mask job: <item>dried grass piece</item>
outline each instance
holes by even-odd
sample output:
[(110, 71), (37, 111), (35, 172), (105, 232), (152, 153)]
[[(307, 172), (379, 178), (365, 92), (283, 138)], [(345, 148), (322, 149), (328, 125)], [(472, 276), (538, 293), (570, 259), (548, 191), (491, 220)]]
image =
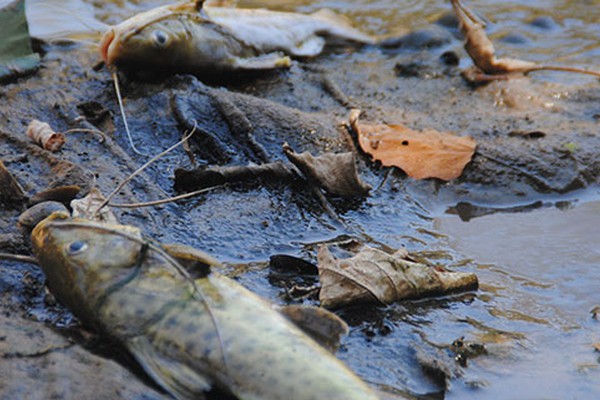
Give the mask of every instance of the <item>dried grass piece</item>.
[(35, 119), (28, 124), (26, 135), (46, 150), (53, 152), (59, 151), (65, 143), (65, 137), (63, 133), (53, 131), (49, 124)]

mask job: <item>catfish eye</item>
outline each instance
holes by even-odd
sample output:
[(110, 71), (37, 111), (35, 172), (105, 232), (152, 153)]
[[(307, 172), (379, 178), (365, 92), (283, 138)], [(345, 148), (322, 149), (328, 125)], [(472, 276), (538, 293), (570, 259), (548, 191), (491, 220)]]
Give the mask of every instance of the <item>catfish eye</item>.
[(72, 242), (67, 246), (67, 250), (69, 254), (76, 254), (84, 251), (88, 248), (88, 244), (84, 241), (79, 240)]
[(154, 40), (156, 44), (162, 47), (163, 46), (167, 43), (168, 37), (166, 33), (160, 30), (155, 30), (152, 34)]

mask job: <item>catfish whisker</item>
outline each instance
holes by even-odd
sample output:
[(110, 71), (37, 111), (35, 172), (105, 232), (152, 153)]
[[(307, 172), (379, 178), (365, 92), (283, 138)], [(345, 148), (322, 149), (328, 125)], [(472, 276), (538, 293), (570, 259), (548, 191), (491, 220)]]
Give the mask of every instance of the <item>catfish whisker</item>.
[(178, 142), (173, 145), (167, 149), (158, 154), (153, 157), (143, 165), (131, 174), (112, 191), (103, 202), (96, 210), (95, 215), (110, 202), (110, 201), (122, 188), (136, 176), (140, 173), (150, 165), (164, 155), (168, 153), (189, 139), (196, 131), (196, 124), (194, 121), (194, 126), (190, 133), (185, 136)]
[(139, 155), (148, 156), (148, 154), (140, 152), (136, 147), (133, 141), (129, 128), (123, 104), (122, 98), (118, 81), (118, 75), (116, 71), (112, 73), (115, 89), (118, 101), (121, 114), (125, 128), (128, 139), (133, 151)]
[[(64, 7), (49, 3), (37, 3), (34, 7), (44, 7), (52, 9), (74, 17), (75, 19), (87, 28), (97, 33), (101, 33), (112, 26), (100, 21), (93, 18), (89, 18), (90, 23), (86, 22), (79, 14)], [(101, 29), (93, 26), (93, 24), (97, 24), (102, 26)]]
[(214, 186), (202, 189), (201, 189), (176, 196), (159, 200), (146, 202), (137, 203), (123, 204), (108, 203), (108, 206), (116, 208), (136, 208), (147, 207), (164, 204), (196, 196), (200, 194), (206, 193), (211, 191), (222, 186)]

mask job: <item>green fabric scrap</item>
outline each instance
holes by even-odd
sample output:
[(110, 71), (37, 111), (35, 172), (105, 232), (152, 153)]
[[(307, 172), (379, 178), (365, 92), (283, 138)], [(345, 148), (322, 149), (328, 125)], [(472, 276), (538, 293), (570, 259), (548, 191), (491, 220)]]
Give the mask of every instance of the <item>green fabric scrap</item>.
[(0, 35), (0, 81), (6, 80), (12, 78), (35, 71), (39, 67), (40, 61), (39, 54), (33, 53), (28, 28), (25, 12), (25, 0), (16, 0), (0, 10), (0, 27), (2, 27)]

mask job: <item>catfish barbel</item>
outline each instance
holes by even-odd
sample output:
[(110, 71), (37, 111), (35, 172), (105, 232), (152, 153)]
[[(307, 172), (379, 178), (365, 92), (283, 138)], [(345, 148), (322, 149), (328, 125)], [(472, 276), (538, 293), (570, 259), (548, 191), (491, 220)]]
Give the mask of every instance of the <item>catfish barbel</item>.
[(326, 44), (352, 43), (357, 44), (373, 44), (374, 39), (352, 27), (344, 18), (326, 9), (309, 15), (287, 12), (279, 12), (260, 9), (242, 9), (218, 7), (203, 8), (204, 1), (195, 0), (159, 7), (136, 15), (111, 28), (104, 34), (100, 45), (102, 58), (107, 65), (138, 74), (150, 76), (158, 74), (218, 72), (246, 70), (260, 70), (289, 67), (291, 63), (290, 57), (311, 57), (320, 54)]
[[(202, 397), (203, 392), (215, 387), (233, 394), (243, 400), (302, 400), (306, 399), (351, 400), (374, 400), (378, 398), (372, 390), (333, 355), (314, 341), (268, 303), (232, 280), (205, 267), (215, 262), (197, 250), (182, 246), (160, 246), (142, 239), (139, 229), (129, 226), (94, 222), (69, 216), (63, 212), (56, 212), (37, 224), (32, 233), (32, 247), (38, 261), (47, 278), (49, 288), (84, 324), (117, 340), (128, 349), (148, 374), (168, 392), (179, 400)], [(181, 265), (198, 268), (204, 276), (193, 281)]]

